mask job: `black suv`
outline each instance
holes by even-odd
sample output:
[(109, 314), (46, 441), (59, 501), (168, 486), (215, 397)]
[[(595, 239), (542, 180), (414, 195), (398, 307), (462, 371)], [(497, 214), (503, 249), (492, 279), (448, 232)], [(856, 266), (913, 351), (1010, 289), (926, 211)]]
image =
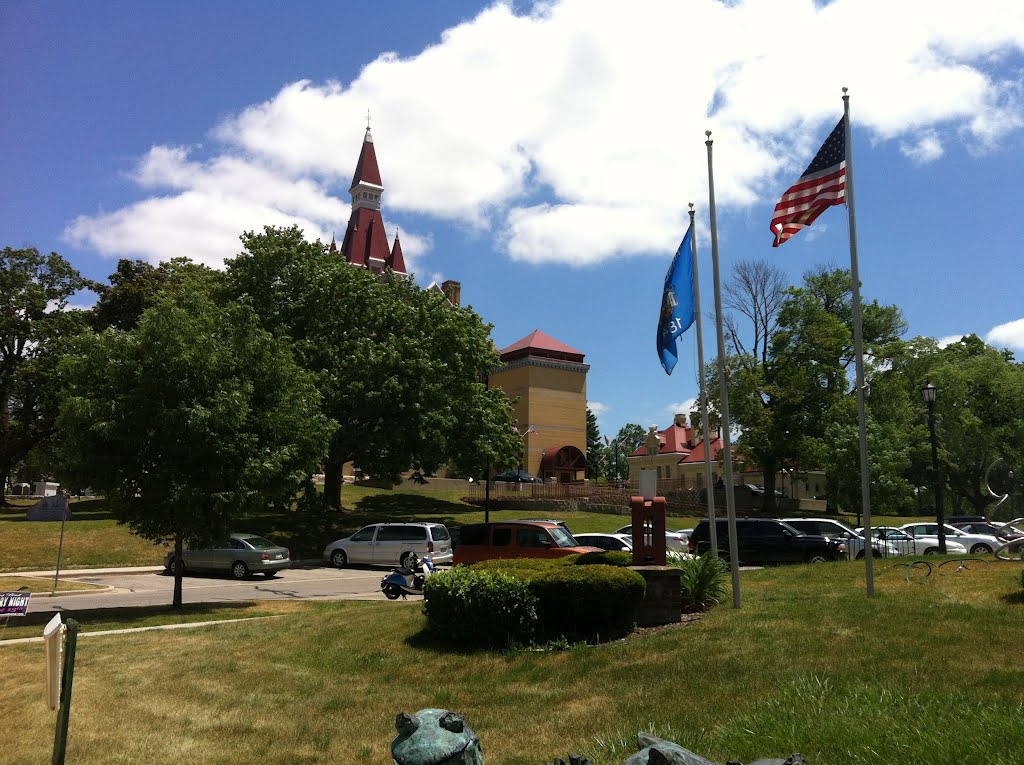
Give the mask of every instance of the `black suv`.
[[(736, 521), (739, 561), (746, 565), (794, 562), (807, 562), (816, 563), (844, 559), (846, 555), (845, 543), (818, 535), (804, 534), (784, 522), (776, 520), (743, 518)], [(701, 555), (710, 549), (709, 521), (702, 519), (691, 534), (689, 540), (690, 552)], [(729, 539), (726, 519), (717, 519), (716, 526), (719, 552), (722, 557), (729, 556)]]

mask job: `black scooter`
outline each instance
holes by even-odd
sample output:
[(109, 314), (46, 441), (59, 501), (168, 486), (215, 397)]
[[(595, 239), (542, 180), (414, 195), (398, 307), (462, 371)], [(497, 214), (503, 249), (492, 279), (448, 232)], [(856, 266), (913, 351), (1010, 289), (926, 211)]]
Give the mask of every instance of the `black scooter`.
[(425, 581), (436, 570), (429, 556), (417, 560), (414, 556), (411, 566), (398, 568), (393, 570), (381, 580), (381, 588), (386, 598), (394, 600), (400, 597), (404, 599), (410, 594), (415, 595), (422, 595)]

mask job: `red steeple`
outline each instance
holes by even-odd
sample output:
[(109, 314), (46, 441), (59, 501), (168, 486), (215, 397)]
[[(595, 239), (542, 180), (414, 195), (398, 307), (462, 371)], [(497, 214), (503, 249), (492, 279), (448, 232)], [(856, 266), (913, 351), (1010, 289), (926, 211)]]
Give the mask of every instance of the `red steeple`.
[(394, 242), (389, 259), (386, 261), (386, 265), (393, 271), (398, 274), (405, 274), (407, 273), (402, 250), (398, 231), (396, 231)]
[(383, 188), (382, 182), (377, 162), (372, 135), (368, 125), (364, 136), (364, 140), (353, 177), (350, 192), (361, 182), (374, 185)]
[(379, 272), (388, 267), (399, 273), (406, 273), (400, 247), (396, 246), (398, 258), (389, 247), (381, 213), (381, 198), (384, 191), (375, 153), (372, 135), (368, 126), (367, 128), (350, 189), (352, 200), (352, 211), (340, 252), (349, 263)]

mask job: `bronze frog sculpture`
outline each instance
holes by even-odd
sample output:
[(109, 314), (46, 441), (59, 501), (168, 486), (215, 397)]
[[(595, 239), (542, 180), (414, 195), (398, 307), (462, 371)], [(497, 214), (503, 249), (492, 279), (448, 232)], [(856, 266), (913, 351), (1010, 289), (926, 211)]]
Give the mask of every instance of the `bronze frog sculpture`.
[(439, 709), (424, 709), (411, 715), (403, 713), (397, 715), (395, 725), (398, 735), (392, 743), (391, 749), (394, 765), (485, 765), (479, 737), (466, 725), (463, 717), (457, 713)]

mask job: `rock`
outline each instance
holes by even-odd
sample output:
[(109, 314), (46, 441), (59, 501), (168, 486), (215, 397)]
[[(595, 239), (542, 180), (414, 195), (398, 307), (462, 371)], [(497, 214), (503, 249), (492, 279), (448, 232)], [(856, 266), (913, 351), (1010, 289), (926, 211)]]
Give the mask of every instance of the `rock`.
[(710, 761), (672, 742), (660, 738), (649, 733), (640, 732), (637, 737), (638, 753), (625, 760), (621, 765), (716, 765)]

